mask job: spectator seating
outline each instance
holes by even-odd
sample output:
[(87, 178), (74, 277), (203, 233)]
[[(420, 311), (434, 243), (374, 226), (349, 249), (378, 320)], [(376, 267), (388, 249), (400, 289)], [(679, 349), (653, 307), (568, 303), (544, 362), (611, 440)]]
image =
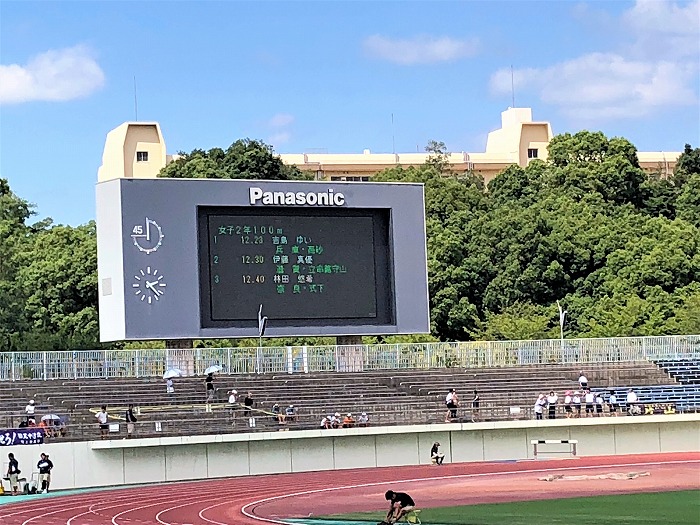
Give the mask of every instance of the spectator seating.
[(605, 394), (615, 391), (614, 392), (622, 407), (626, 407), (626, 395), (631, 388), (638, 396), (638, 404), (666, 404), (671, 403), (675, 405), (677, 412), (695, 412), (700, 411), (700, 385), (655, 385), (653, 386), (635, 386), (619, 387), (607, 389), (593, 389), (593, 391), (601, 391)]
[(680, 383), (683, 384), (695, 384), (700, 385), (700, 361), (696, 360), (671, 360), (669, 361), (657, 361), (657, 365)]
[[(240, 402), (249, 390), (256, 402), (253, 414), (257, 422), (255, 430), (318, 428), (323, 417), (338, 412), (342, 415), (368, 412), (371, 425), (443, 423), (445, 415), (444, 398), (449, 389), (456, 388), (461, 398), (460, 416), (469, 422), (471, 415), (470, 405), (472, 390), (478, 390), (481, 400), (479, 420), (511, 419), (510, 406), (521, 407), (523, 419), (532, 417), (530, 411), (538, 394), (555, 390), (562, 398), (564, 391), (578, 388), (578, 378), (582, 365), (536, 365), (496, 368), (404, 370), (239, 376), (220, 374), (215, 377), (216, 400), (209, 408), (206, 404), (204, 377), (175, 378), (175, 394), (167, 395), (164, 380), (157, 378), (114, 378), (98, 380), (57, 380), (49, 381), (27, 380), (0, 383), (0, 418), (4, 418), (5, 427), (16, 425), (29, 398), (37, 402), (37, 416), (54, 412), (69, 421), (68, 439), (95, 439), (97, 435), (95, 413), (104, 403), (113, 422), (121, 422), (127, 405), (137, 406), (137, 434), (141, 436), (215, 433), (250, 431), (242, 407), (232, 411), (227, 404), (227, 391), (237, 389)], [(645, 362), (603, 363), (582, 366), (591, 386), (606, 389), (613, 387), (626, 392), (625, 384), (640, 387), (673, 383), (669, 375), (653, 363)], [(298, 411), (296, 421), (281, 426), (269, 410), (277, 402), (283, 409), (293, 403)]]

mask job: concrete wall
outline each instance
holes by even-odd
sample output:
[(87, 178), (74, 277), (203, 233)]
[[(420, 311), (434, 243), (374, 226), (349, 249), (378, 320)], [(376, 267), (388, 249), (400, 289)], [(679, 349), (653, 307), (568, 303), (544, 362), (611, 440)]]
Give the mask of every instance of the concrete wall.
[[(700, 414), (544, 421), (525, 421), (306, 431), (175, 437), (48, 444), (5, 448), (4, 452), (13, 452), (18, 459), (24, 475), (30, 476), (42, 452), (48, 453), (55, 465), (52, 488), (63, 489), (277, 473), (419, 464), (430, 463), (429, 450), (434, 441), (440, 441), (448, 463), (457, 462), (526, 459), (533, 457), (531, 439), (578, 439), (579, 456), (700, 451)], [(542, 447), (539, 454), (545, 455), (550, 448)]]

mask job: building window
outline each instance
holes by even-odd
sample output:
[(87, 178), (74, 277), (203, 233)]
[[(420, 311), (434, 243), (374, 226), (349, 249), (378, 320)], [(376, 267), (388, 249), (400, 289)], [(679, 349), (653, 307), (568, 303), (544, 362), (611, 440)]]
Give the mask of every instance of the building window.
[(340, 181), (344, 178), (337, 176), (331, 176), (331, 181)]
[(529, 159), (533, 159), (538, 158), (538, 149), (534, 148), (530, 148), (529, 150), (528, 148), (528, 157)]
[(148, 160), (148, 152), (144, 151), (137, 151), (136, 156), (136, 161), (139, 162), (147, 162)]

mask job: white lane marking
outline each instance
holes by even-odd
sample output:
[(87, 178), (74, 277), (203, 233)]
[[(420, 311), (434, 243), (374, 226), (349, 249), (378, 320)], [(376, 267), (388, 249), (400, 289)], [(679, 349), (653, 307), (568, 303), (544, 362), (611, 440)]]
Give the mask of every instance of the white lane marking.
[[(550, 472), (555, 471), (585, 470), (604, 468), (612, 468), (642, 466), (700, 463), (700, 460), (680, 460), (676, 461), (655, 462), (603, 465), (580, 466), (553, 468), (495, 472), (440, 476), (435, 477), (398, 480), (394, 481), (376, 482), (311, 490), (266, 498), (249, 503), (242, 507), (241, 512), (251, 519), (279, 525), (290, 525), (290, 522), (274, 520), (257, 516), (247, 511), (249, 507), (281, 499), (298, 496), (342, 490), (375, 486), (389, 484), (407, 483), (421, 481), (438, 481), (443, 480), (506, 475)], [(199, 516), (206, 521), (215, 525), (230, 525), (204, 518), (201, 513), (219, 505), (215, 505), (201, 511)]]

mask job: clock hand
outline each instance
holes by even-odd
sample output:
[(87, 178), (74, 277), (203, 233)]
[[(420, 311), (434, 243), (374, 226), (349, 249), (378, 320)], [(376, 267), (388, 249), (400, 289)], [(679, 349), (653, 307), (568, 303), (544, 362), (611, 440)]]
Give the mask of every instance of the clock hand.
[(150, 288), (156, 295), (160, 295), (161, 293), (160, 291), (155, 288), (154, 284), (157, 284), (157, 281), (151, 282), (146, 281), (146, 287)]

